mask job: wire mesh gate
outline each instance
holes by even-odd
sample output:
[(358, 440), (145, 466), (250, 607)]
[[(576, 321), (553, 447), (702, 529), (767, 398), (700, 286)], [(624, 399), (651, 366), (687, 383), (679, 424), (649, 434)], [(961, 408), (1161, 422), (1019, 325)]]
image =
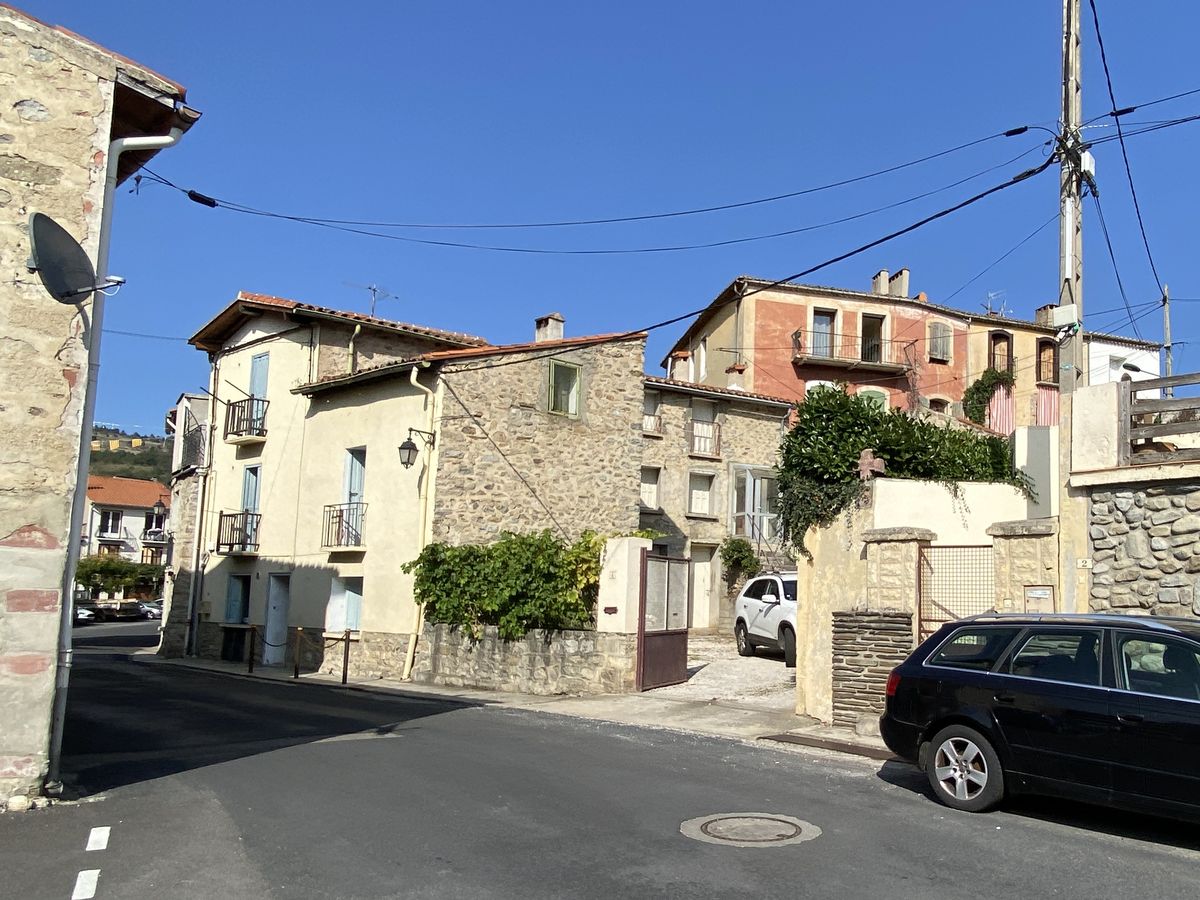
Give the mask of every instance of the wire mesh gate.
[(933, 546), (920, 549), (918, 565), (919, 618), (919, 636), (923, 640), (947, 622), (993, 611), (996, 605), (994, 577), (993, 546)]
[(641, 568), (636, 671), (638, 691), (681, 683), (687, 680), (687, 646), (690, 581), (690, 559), (653, 556), (643, 549), (641, 555)]

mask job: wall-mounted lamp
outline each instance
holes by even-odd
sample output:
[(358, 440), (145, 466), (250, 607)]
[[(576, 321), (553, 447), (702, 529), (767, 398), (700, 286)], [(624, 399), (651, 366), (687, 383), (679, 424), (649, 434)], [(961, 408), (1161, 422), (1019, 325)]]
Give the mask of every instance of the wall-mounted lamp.
[(413, 435), (417, 434), (421, 436), (427, 448), (433, 448), (435, 444), (435, 437), (434, 433), (413, 428), (409, 428), (409, 434), (405, 441), (399, 446), (400, 462), (405, 469), (410, 468), (415, 463), (419, 449), (413, 439)]
[(166, 507), (161, 498), (153, 503), (152, 512), (157, 517), (161, 517), (165, 515)]

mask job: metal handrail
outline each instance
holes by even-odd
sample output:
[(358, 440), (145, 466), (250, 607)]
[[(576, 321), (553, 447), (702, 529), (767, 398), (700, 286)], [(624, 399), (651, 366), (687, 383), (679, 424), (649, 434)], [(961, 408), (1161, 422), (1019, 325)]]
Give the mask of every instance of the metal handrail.
[(269, 401), (261, 398), (252, 397), (242, 400), (228, 403), (226, 410), (224, 437), (265, 437), (267, 432), (265, 423)]
[(909, 352), (916, 342), (878, 339), (863, 339), (861, 335), (854, 333), (828, 332), (799, 329), (792, 333), (794, 358), (815, 359), (826, 359), (836, 362), (847, 362), (904, 367), (912, 366)]
[(221, 512), (219, 518), (217, 553), (248, 552), (257, 552), (259, 545), (259, 530), (262, 514), (248, 511), (240, 512)]
[(364, 533), (367, 504), (362, 502), (347, 503), (326, 505), (324, 509), (322, 540), (322, 547), (361, 547), (365, 546)]

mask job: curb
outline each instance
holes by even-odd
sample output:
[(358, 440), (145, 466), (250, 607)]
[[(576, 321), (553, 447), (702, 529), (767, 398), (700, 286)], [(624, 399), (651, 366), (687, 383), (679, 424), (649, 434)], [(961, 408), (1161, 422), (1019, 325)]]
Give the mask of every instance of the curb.
[(780, 734), (759, 736), (758, 741), (770, 741), (804, 746), (861, 756), (882, 761), (898, 761), (899, 758), (887, 749), (835, 739), (803, 734), (784, 733)]

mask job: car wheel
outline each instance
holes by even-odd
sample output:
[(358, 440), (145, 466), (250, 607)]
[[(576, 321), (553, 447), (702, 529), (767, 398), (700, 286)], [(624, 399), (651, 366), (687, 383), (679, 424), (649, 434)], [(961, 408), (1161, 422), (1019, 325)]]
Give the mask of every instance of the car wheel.
[(740, 621), (736, 623), (734, 631), (737, 648), (739, 655), (745, 657), (749, 657), (755, 655), (755, 650), (753, 645), (750, 640), (746, 626), (744, 622)]
[(795, 633), (789, 628), (786, 627), (781, 630), (781, 639), (780, 641), (784, 654), (786, 668), (796, 668), (796, 640)]
[(969, 812), (984, 812), (999, 803), (1004, 794), (1004, 774), (997, 755), (987, 738), (971, 728), (959, 725), (951, 725), (938, 732), (930, 743), (931, 750), (926, 766), (928, 780), (938, 800), (951, 808)]

